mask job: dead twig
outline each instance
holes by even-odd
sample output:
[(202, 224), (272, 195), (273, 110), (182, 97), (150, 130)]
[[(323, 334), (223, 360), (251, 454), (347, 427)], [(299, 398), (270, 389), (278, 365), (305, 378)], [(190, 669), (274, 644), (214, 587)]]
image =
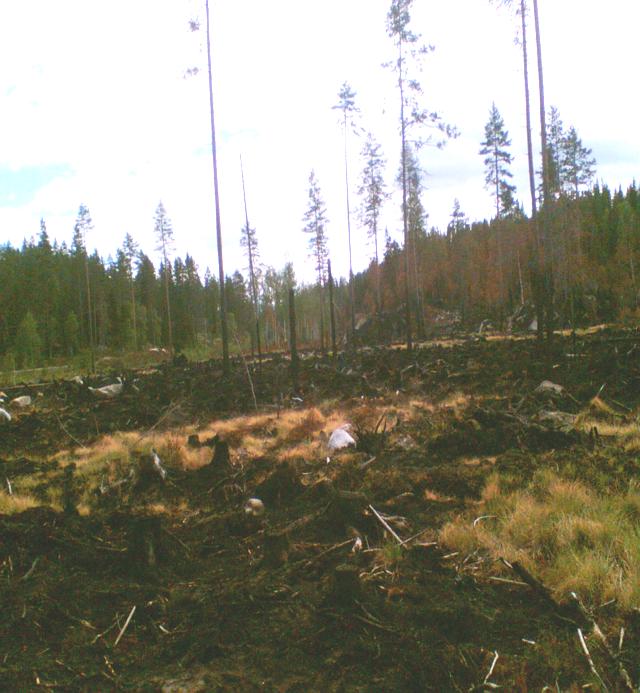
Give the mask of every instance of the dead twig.
[(184, 397), (174, 404), (172, 402), (156, 422), (149, 428), (140, 435), (136, 440), (131, 447), (133, 448), (142, 440), (148, 435), (156, 429), (160, 424), (187, 400)]
[(32, 576), (39, 561), (39, 557), (36, 557), (33, 562), (30, 568), (21, 579), (22, 581), (26, 581), (27, 580)]
[(394, 530), (390, 526), (386, 521), (375, 508), (371, 505), (369, 505), (370, 510), (372, 511), (375, 516), (383, 526), (394, 538), (400, 546), (404, 546), (404, 542)]
[(258, 412), (258, 405), (253, 382), (248, 365), (243, 353), (238, 337), (237, 332), (234, 332), (234, 336), (238, 349), (241, 359), (245, 368), (245, 370), (250, 387), (255, 409)]
[(596, 668), (588, 648), (585, 641), (584, 637), (580, 628), (578, 628), (577, 631), (581, 646), (587, 660), (590, 668), (595, 677), (596, 677), (602, 686), (604, 691), (608, 693), (608, 688), (601, 677)]
[(62, 422), (60, 418), (57, 413), (54, 413), (59, 425), (62, 430), (69, 438), (83, 449), (87, 449), (85, 445), (82, 443), (69, 432)]
[[(621, 661), (611, 648), (606, 637), (595, 620), (587, 610), (575, 592), (571, 592), (571, 597), (576, 603), (581, 613), (592, 626), (592, 631), (599, 640), (609, 659), (616, 667), (623, 688), (633, 693), (636, 690), (629, 675)], [(619, 645), (620, 652), (623, 636), (622, 630)]]
[(120, 641), (126, 630), (136, 610), (136, 606), (134, 605), (131, 610), (114, 643), (114, 650)]

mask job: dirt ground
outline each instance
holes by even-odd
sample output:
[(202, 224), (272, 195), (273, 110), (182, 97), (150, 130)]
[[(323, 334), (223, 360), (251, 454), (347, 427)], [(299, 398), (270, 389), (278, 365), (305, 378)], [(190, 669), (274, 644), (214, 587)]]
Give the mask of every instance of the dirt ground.
[[(504, 567), (449, 551), (437, 541), (444, 522), (474, 507), (489, 474), (502, 470), (526, 477), (542, 466), (584, 465), (584, 478), (606, 475), (612, 489), (638, 473), (637, 450), (613, 447), (601, 433), (562, 426), (539, 412), (579, 413), (598, 392), (626, 411), (635, 413), (640, 403), (640, 335), (634, 331), (605, 329), (578, 337), (558, 336), (549, 354), (532, 339), (470, 337), (453, 342), (427, 343), (409, 353), (400, 348), (367, 348), (332, 359), (311, 354), (302, 359), (298, 387), (292, 388), (288, 361), (279, 355), (257, 363), (234, 362), (231, 376), (224, 379), (220, 363), (168, 363), (145, 372), (125, 373), (123, 393), (114, 399), (96, 399), (83, 384), (64, 382), (6, 390), (8, 397), (30, 393), (34, 403), (0, 429), (0, 480), (13, 498), (26, 489), (39, 502), (0, 516), (0, 689), (71, 691), (358, 691), (583, 690), (622, 690), (617, 668), (621, 662), (637, 686), (640, 681), (640, 612), (618, 613), (615, 606), (604, 606), (597, 621), (610, 634), (626, 629), (620, 660), (611, 662), (590, 642), (600, 680), (592, 671), (575, 632), (586, 625)], [(321, 430), (349, 420), (358, 448), (333, 454), (322, 444)], [(108, 454), (87, 473), (81, 461), (109, 437), (128, 434), (127, 455)], [(139, 465), (155, 435), (167, 477), (164, 481)], [(248, 515), (243, 505), (251, 497), (264, 501), (264, 515)], [(534, 393), (544, 379), (564, 386), (561, 394)], [(88, 382), (95, 387), (115, 381), (112, 374)]]

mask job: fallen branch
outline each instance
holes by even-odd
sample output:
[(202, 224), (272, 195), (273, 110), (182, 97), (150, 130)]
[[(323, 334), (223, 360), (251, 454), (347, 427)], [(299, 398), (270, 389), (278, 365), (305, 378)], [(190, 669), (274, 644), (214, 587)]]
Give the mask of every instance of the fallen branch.
[(486, 685), (488, 681), (492, 675), (496, 664), (499, 657), (499, 655), (497, 651), (495, 651), (494, 654), (495, 655), (489, 670), (483, 682)]
[(309, 559), (304, 562), (304, 566), (307, 567), (319, 559), (332, 552), (349, 544), (353, 543), (353, 537), (347, 540), (334, 545), (325, 550)]
[(372, 511), (375, 516), (388, 532), (393, 536), (400, 546), (404, 545), (403, 541), (384, 519), (376, 509), (371, 505), (369, 505), (370, 510)]
[(61, 420), (57, 413), (54, 413), (60, 427), (65, 434), (73, 441), (83, 449), (87, 449), (85, 445), (82, 443), (69, 432), (64, 425)]
[(238, 337), (237, 332), (234, 332), (234, 337), (237, 344), (240, 356), (242, 360), (249, 383), (254, 404), (255, 410), (258, 411), (258, 405), (254, 386), (253, 382), (248, 365), (243, 353)]
[(588, 649), (584, 638), (582, 632), (580, 628), (578, 628), (577, 631), (581, 646), (589, 664), (590, 669), (594, 675), (598, 680), (602, 686), (604, 691), (608, 693), (608, 689), (606, 685), (595, 667), (593, 660)]
[(39, 561), (39, 557), (36, 557), (33, 562), (30, 569), (25, 574), (21, 579), (23, 581), (29, 579), (35, 570), (36, 567)]
[(136, 440), (131, 447), (133, 448), (144, 438), (152, 432), (171, 414), (183, 404), (187, 400), (183, 398), (174, 404), (170, 404), (169, 406), (156, 422), (148, 429), (141, 434)]
[(131, 610), (127, 618), (116, 639), (114, 643), (114, 650), (120, 641), (126, 630), (136, 610), (136, 606), (134, 605)]
[(551, 607), (558, 618), (575, 626), (579, 624), (572, 618), (568, 618), (563, 614), (563, 609), (555, 600), (548, 589), (543, 583), (528, 572), (519, 562), (515, 561), (511, 563), (501, 558), (502, 563), (511, 569)]
[[(600, 628), (597, 623), (584, 606), (578, 596), (575, 592), (571, 592), (571, 596), (576, 603), (581, 613), (591, 625), (593, 633), (600, 641), (609, 659), (616, 667), (621, 682), (624, 688), (632, 693), (636, 690), (629, 675), (621, 661), (611, 648), (606, 637)], [(621, 649), (624, 630), (622, 630), (619, 645), (619, 652)]]

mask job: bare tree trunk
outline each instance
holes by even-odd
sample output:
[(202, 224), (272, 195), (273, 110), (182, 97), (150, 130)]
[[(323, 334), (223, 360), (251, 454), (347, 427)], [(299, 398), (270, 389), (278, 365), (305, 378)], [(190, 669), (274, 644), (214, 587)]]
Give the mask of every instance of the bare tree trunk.
[[(334, 286), (330, 259), (328, 263), (329, 300), (330, 310), (330, 323), (332, 347), (332, 353), (334, 360), (337, 356), (336, 333), (334, 298), (333, 290)], [(352, 346), (354, 346), (354, 341), (355, 334), (352, 334)]]
[(538, 72), (540, 111), (542, 157), (543, 201), (545, 208), (542, 215), (542, 246), (541, 250), (542, 256), (541, 268), (542, 272), (541, 284), (544, 319), (544, 325), (539, 325), (539, 332), (546, 331), (547, 341), (551, 340), (553, 333), (553, 269), (551, 255), (549, 227), (549, 209), (551, 202), (549, 195), (549, 167), (546, 125), (546, 110), (545, 106), (543, 72), (538, 6), (537, 0), (533, 0)]
[(530, 91), (529, 87), (528, 66), (527, 38), (526, 29), (526, 4), (525, 0), (521, 0), (522, 41), (525, 96), (526, 130), (527, 137), (528, 159), (529, 182), (531, 199), (532, 218), (535, 218), (537, 214), (537, 207), (534, 170), (534, 162), (532, 141), (531, 126)]
[(259, 364), (262, 364), (261, 338), (259, 320), (259, 312), (257, 290), (257, 285), (253, 260), (253, 252), (248, 215), (244, 174), (242, 160), (240, 156), (241, 173), (246, 225), (247, 245), (249, 264), (251, 294), (251, 298), (254, 310), (256, 343), (258, 355)]
[(289, 288), (289, 324), (290, 340), (291, 362), (291, 373), (294, 391), (298, 391), (298, 383), (299, 361), (297, 347), (296, 322), (295, 301), (294, 288)]
[(216, 221), (216, 232), (220, 289), (220, 313), (223, 355), (223, 370), (225, 374), (229, 374), (229, 341), (226, 308), (226, 301), (225, 280), (223, 262), (221, 222), (219, 196), (217, 161), (217, 154), (213, 94), (211, 49), (210, 45), (211, 41), (209, 7), (209, 0), (205, 0), (206, 18), (206, 30), (208, 70), (211, 133), (212, 139), (212, 156)]
[(171, 356), (174, 355), (173, 343), (172, 324), (169, 293), (169, 278), (170, 266), (167, 261), (166, 255), (165, 254), (164, 263), (164, 276), (165, 300), (167, 316), (168, 334), (168, 345)]
[(90, 359), (91, 357), (91, 372), (95, 373), (96, 368), (95, 353), (94, 327), (92, 313), (92, 305), (90, 285), (89, 267), (87, 250), (85, 248), (85, 278), (86, 282), (87, 304), (89, 331)]
[(131, 279), (130, 282), (131, 299), (132, 317), (134, 337), (134, 348), (136, 351), (139, 347), (138, 346), (137, 323), (136, 314), (135, 291), (133, 279)]
[(351, 329), (351, 342), (353, 343), (355, 339), (355, 307), (354, 288), (352, 264), (351, 220), (350, 211), (349, 179), (348, 170), (347, 130), (347, 125), (346, 112), (345, 110), (344, 119), (344, 150), (345, 172), (346, 199), (347, 215), (348, 238), (349, 256), (349, 285), (350, 307)]
[(401, 103), (401, 142), (402, 150), (401, 154), (402, 172), (403, 218), (404, 264), (405, 281), (404, 282), (405, 304), (406, 338), (406, 343), (407, 351), (411, 352), (413, 347), (411, 317), (409, 275), (409, 239), (408, 218), (407, 195), (407, 173), (406, 126), (404, 110), (404, 88), (402, 72), (402, 41), (399, 39), (399, 84)]

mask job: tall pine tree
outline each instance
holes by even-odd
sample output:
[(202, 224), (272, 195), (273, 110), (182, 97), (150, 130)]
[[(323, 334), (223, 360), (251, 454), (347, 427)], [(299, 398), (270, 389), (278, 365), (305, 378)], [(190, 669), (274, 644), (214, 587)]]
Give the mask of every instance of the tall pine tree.
[(509, 150), (511, 141), (502, 118), (494, 102), (490, 111), (490, 116), (485, 128), (485, 139), (481, 144), (480, 155), (484, 156), (485, 174), (485, 186), (492, 191), (495, 199), (496, 219), (505, 216), (513, 206), (513, 196), (516, 188), (508, 181), (513, 177), (509, 167), (513, 159)]

